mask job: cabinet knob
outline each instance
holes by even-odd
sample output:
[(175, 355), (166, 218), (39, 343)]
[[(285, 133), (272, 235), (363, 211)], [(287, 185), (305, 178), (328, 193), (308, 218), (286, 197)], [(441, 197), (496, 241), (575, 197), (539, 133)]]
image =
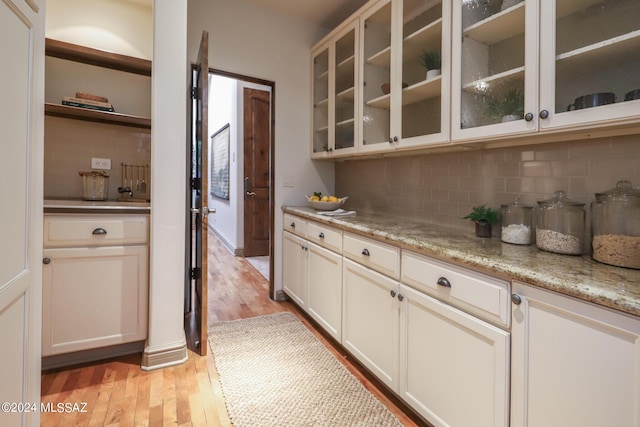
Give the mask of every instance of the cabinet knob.
[(402, 294), (398, 294), (398, 299), (399, 301), (403, 301), (404, 300), (404, 296)]
[(530, 113), (526, 113), (524, 117), (525, 121), (529, 122), (533, 120), (534, 116), (533, 113), (529, 112)]
[(50, 264), (51, 261), (50, 258), (46, 257), (44, 259), (43, 257), (43, 261), (42, 259), (43, 264)]
[(324, 233), (322, 232), (320, 232), (318, 236), (320, 239), (324, 239), (325, 237)]
[(541, 112), (540, 110), (539, 116), (541, 119), (545, 119), (548, 118), (549, 114), (548, 110), (542, 110)]
[(95, 235), (106, 235), (107, 233), (107, 231), (105, 229), (101, 228), (97, 228), (93, 230), (92, 234)]
[(516, 305), (520, 305), (522, 301), (522, 299), (519, 295), (515, 294), (512, 294), (511, 298), (512, 302)]
[(394, 142), (396, 142), (400, 139), (396, 136), (394, 136), (393, 139)]
[(370, 256), (370, 251), (369, 253), (368, 249), (365, 248), (364, 250), (363, 248), (362, 255), (366, 256)]
[(451, 284), (448, 280), (448, 279), (444, 277), (440, 277), (437, 281), (437, 285), (444, 287), (451, 288)]
[(393, 143), (393, 139), (391, 136), (388, 141), (390, 142), (388, 143)]
[(391, 297), (395, 297), (397, 293), (396, 292), (395, 290), (391, 290), (390, 293)]
[(293, 222), (290, 224), (291, 228), (294, 228), (295, 230), (295, 222)]

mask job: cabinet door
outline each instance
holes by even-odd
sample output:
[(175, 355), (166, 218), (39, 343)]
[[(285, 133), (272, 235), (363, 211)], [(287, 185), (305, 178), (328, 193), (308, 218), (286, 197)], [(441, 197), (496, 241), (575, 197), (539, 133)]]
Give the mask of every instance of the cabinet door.
[(548, 118), (541, 121), (541, 128), (563, 128), (577, 126), (634, 122), (640, 114), (640, 54), (640, 2), (633, 0), (558, 0), (541, 2), (541, 82), (541, 109), (548, 111)]
[(330, 77), (330, 48), (328, 44), (321, 47), (316, 51), (312, 52), (312, 61), (311, 65), (312, 75), (312, 118), (311, 153), (312, 157), (327, 155), (329, 151), (329, 147), (333, 145), (333, 140), (330, 141), (329, 105)]
[(357, 21), (336, 35), (335, 47), (334, 74), (335, 78), (334, 91), (334, 140), (333, 155), (348, 154), (356, 151), (356, 129), (356, 109), (357, 105), (356, 98), (356, 80), (359, 60), (356, 50), (359, 31)]
[(307, 311), (329, 334), (339, 341), (341, 340), (342, 291), (342, 256), (332, 252), (312, 243), (308, 242), (308, 258), (309, 290), (307, 302)]
[(43, 266), (43, 320), (42, 355), (46, 356), (142, 340), (147, 338), (148, 276), (148, 246), (48, 249), (44, 251), (44, 257), (50, 261)]
[(452, 137), (456, 140), (481, 138), (537, 131), (538, 69), (538, 43), (537, 36), (538, 0), (486, 0), (480, 1), (453, 2), (452, 45)]
[(513, 292), (521, 302), (517, 305), (512, 303), (512, 396), (511, 425), (515, 427), (582, 426), (637, 426), (640, 421), (640, 319), (628, 316), (540, 289), (514, 283)]
[(451, 2), (446, 1), (416, 0), (402, 0), (402, 23), (398, 27), (402, 31), (398, 65), (401, 69), (402, 84), (408, 86), (401, 91), (401, 137), (397, 148), (448, 142), (450, 117), (450, 60)]
[(399, 288), (399, 283), (369, 269), (361, 265), (345, 259), (343, 266), (343, 315), (342, 344), (348, 350), (362, 363), (382, 381), (393, 390), (397, 390), (398, 384), (399, 306), (396, 298)]
[(362, 49), (361, 86), (362, 137), (359, 150), (363, 152), (382, 151), (388, 150), (393, 147), (394, 139), (398, 141), (400, 136), (391, 124), (391, 110), (398, 110), (392, 105), (399, 105), (400, 78), (397, 74), (397, 69), (391, 65), (395, 62), (395, 49), (392, 43), (392, 0), (386, 0), (367, 11), (361, 20), (361, 45)]
[(400, 294), (403, 298), (400, 316), (400, 396), (435, 426), (508, 426), (509, 372), (509, 333), (406, 286), (400, 285)]
[(283, 232), (283, 289), (289, 297), (291, 297), (301, 308), (306, 309), (308, 280), (307, 269), (307, 250), (306, 241), (288, 232)]

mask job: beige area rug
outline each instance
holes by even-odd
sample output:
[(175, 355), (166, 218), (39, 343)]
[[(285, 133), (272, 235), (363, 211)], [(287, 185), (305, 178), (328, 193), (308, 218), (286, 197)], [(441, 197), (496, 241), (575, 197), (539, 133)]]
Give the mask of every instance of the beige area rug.
[(229, 414), (234, 427), (348, 426), (402, 426), (398, 419), (349, 372), (311, 332), (292, 313), (279, 313), (273, 315), (263, 316), (235, 321), (214, 323), (209, 328), (209, 340)]

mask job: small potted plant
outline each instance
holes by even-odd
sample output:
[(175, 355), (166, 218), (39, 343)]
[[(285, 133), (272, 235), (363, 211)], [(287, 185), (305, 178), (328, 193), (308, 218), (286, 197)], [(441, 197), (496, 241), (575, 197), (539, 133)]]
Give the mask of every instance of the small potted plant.
[(441, 56), (439, 51), (423, 51), (420, 60), (422, 64), (427, 70), (426, 79), (429, 79), (435, 77), (440, 74), (441, 62)]
[(484, 205), (472, 207), (472, 212), (463, 218), (471, 220), (475, 222), (475, 234), (479, 237), (491, 237), (492, 233), (492, 224), (496, 223), (500, 220), (498, 211)]
[(499, 119), (503, 122), (505, 122), (522, 119), (524, 112), (524, 95), (519, 91), (515, 89), (512, 89), (502, 96), (497, 98), (488, 98), (486, 102), (486, 109), (485, 114), (494, 119)]

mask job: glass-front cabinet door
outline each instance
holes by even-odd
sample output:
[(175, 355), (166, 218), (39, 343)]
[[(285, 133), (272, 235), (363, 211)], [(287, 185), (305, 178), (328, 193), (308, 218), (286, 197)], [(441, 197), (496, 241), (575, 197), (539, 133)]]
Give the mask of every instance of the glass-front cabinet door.
[(400, 61), (403, 88), (401, 94), (401, 136), (398, 147), (406, 147), (448, 142), (449, 135), (450, 99), (449, 93), (450, 81), (450, 48), (451, 2), (439, 0), (402, 0), (401, 4), (402, 8), (401, 44)]
[(363, 64), (361, 68), (361, 121), (362, 137), (359, 148), (361, 152), (383, 151), (390, 149), (390, 143), (399, 139), (399, 134), (392, 135), (391, 120), (391, 105), (398, 102), (398, 89), (394, 80), (396, 70), (392, 68), (395, 50), (392, 46), (392, 2), (388, 0), (381, 5), (376, 6), (366, 12), (361, 21), (361, 40)]
[(312, 157), (328, 152), (330, 145), (329, 134), (329, 58), (330, 58), (328, 44), (312, 54), (312, 124)]
[(537, 131), (538, 122), (537, 108), (538, 94), (538, 45), (537, 34), (538, 0), (462, 0), (453, 2), (452, 45), (452, 139), (457, 140), (483, 138)]
[[(640, 114), (640, 0), (561, 0), (551, 1), (541, 0), (541, 98), (540, 107), (542, 116), (548, 116), (540, 122), (541, 129), (582, 127), (586, 124), (621, 124), (637, 122)], [(555, 33), (546, 28), (555, 28)]]
[(356, 71), (358, 67), (357, 44), (357, 21), (336, 36), (334, 70), (335, 81), (334, 86), (334, 141), (333, 154), (337, 155), (355, 152), (357, 148), (356, 141), (356, 106)]

